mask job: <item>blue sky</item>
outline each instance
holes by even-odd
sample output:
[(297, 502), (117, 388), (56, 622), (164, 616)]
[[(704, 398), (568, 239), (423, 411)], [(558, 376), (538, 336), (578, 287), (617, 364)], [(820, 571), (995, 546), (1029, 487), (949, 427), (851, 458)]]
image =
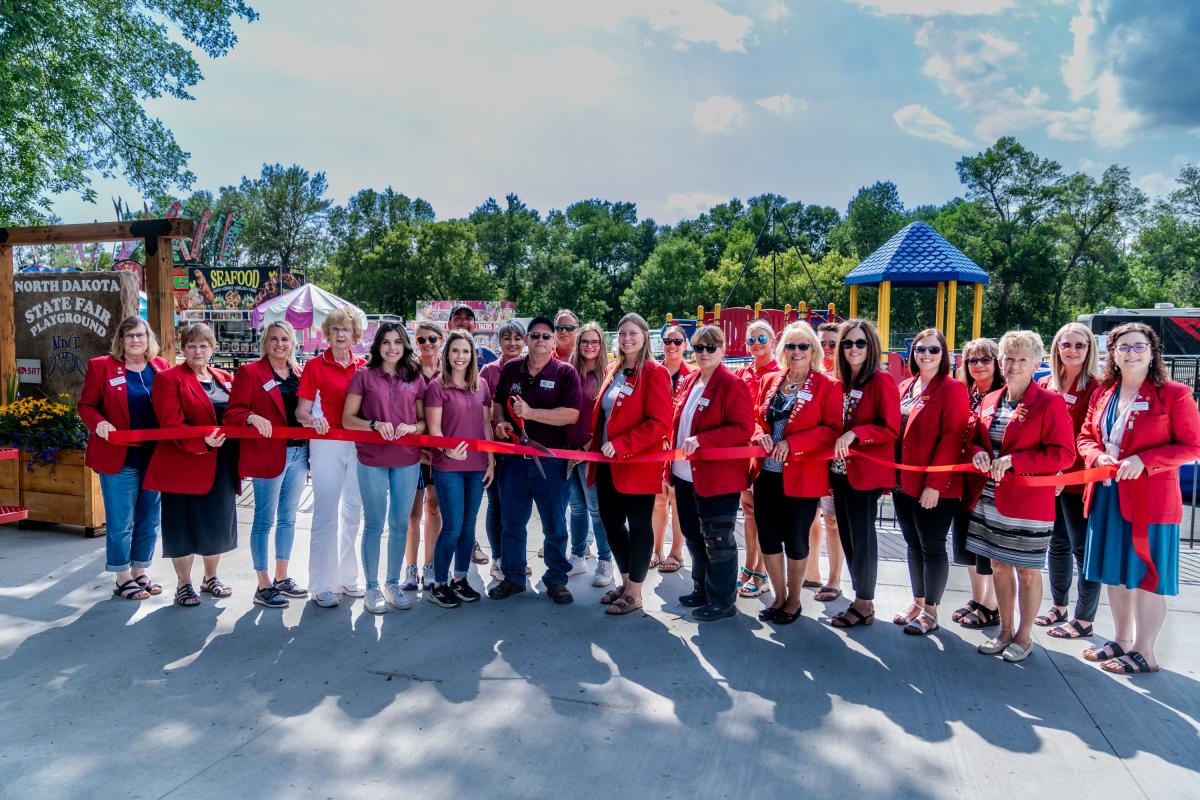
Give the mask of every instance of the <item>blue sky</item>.
[[(1153, 196), (1168, 191), (1179, 168), (1200, 158), (1200, 3), (1153, 0), (529, 0), (420, 3), (373, 0), (256, 0), (259, 22), (238, 25), (240, 44), (226, 59), (199, 59), (205, 75), (191, 102), (157, 100), (150, 109), (174, 130), (201, 188), (215, 189), (259, 172), (262, 162), (295, 163), (328, 176), (333, 201), (343, 203), (357, 189), (386, 187), (429, 199), (440, 218), (464, 216), (487, 198), (514, 192), (542, 212), (589, 197), (636, 202), (641, 216), (669, 224), (730, 198), (769, 192), (842, 209), (859, 186), (884, 178), (896, 182), (906, 206), (942, 202), (960, 193), (953, 163), (1007, 133), (1071, 169), (1097, 174), (1113, 162), (1129, 167), (1135, 182)], [(118, 193), (137, 208), (141, 196), (119, 181), (97, 180), (98, 205), (60, 196), (54, 211), (67, 222), (112, 218), (111, 196)]]

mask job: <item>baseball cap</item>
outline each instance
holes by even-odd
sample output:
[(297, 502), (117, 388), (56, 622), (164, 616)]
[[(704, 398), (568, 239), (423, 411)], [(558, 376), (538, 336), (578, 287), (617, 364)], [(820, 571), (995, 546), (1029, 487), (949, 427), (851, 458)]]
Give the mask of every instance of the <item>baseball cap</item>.
[(461, 312), (467, 312), (475, 319), (475, 310), (468, 305), (459, 303), (450, 309), (449, 318), (453, 318), (457, 314)]
[(545, 316), (536, 316), (531, 319), (526, 327), (527, 332), (531, 331), (536, 325), (543, 324), (550, 328), (553, 332), (554, 325), (552, 320)]

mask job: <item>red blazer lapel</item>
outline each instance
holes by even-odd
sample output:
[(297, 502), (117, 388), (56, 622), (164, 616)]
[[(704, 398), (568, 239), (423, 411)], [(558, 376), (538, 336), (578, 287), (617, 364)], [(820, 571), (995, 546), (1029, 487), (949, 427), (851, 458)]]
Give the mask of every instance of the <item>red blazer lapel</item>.
[[(190, 403), (185, 401), (184, 406), (186, 415), (186, 407), (190, 405), (207, 418), (207, 424), (216, 424), (215, 411), (209, 398), (200, 383), (195, 373), (188, 365), (184, 364), (180, 366), (185, 392), (190, 396)], [(212, 370), (213, 380), (221, 380), (220, 376)]]
[[(268, 360), (265, 358), (258, 363), (262, 383), (260, 384), (264, 389), (273, 402), (280, 415), (280, 418), (286, 421), (286, 414), (281, 393), (278, 387), (275, 374)], [(267, 387), (267, 381), (270, 381), (270, 388)]]

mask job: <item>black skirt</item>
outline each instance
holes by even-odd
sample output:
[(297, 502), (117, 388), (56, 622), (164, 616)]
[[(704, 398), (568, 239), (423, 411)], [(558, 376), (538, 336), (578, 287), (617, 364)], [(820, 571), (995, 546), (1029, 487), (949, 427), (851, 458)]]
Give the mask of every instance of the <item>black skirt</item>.
[(173, 558), (194, 555), (207, 556), (218, 555), (237, 549), (237, 535), (236, 499), (240, 482), (237, 475), (238, 459), (238, 442), (230, 439), (220, 448), (212, 487), (206, 494), (198, 495), (161, 492), (161, 538), (164, 558)]

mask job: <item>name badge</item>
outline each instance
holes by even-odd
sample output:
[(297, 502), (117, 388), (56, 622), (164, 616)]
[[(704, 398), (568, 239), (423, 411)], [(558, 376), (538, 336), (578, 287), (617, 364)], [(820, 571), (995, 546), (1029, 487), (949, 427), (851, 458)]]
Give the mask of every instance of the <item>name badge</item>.
[(623, 385), (619, 390), (619, 394), (625, 396), (630, 396), (633, 392), (633, 387), (627, 385)]
[(851, 398), (858, 399), (862, 397), (862, 391), (857, 389), (850, 391), (849, 395)]
[(1073, 405), (1077, 400), (1077, 396), (1070, 394), (1064, 394), (1064, 398), (1065, 402), (1069, 405)]
[(1131, 404), (1131, 411), (1145, 411), (1149, 410), (1149, 403), (1146, 401), (1139, 401)]
[(798, 393), (798, 397), (802, 400), (807, 401), (811, 400), (813, 397), (812, 393), (808, 391), (802, 391)]
[(262, 386), (263, 390), (268, 392), (272, 389), (276, 387), (277, 383), (274, 379), (266, 381)]
[(551, 380), (542, 379), (539, 384), (541, 389), (551, 389), (555, 388), (555, 381)]
[(697, 408), (704, 408), (708, 407), (709, 403), (709, 399), (701, 397), (697, 403)]
[(122, 385), (126, 383), (126, 378), (123, 376), (119, 376), (117, 377), (111, 378), (109, 382), (111, 386), (116, 387)]

